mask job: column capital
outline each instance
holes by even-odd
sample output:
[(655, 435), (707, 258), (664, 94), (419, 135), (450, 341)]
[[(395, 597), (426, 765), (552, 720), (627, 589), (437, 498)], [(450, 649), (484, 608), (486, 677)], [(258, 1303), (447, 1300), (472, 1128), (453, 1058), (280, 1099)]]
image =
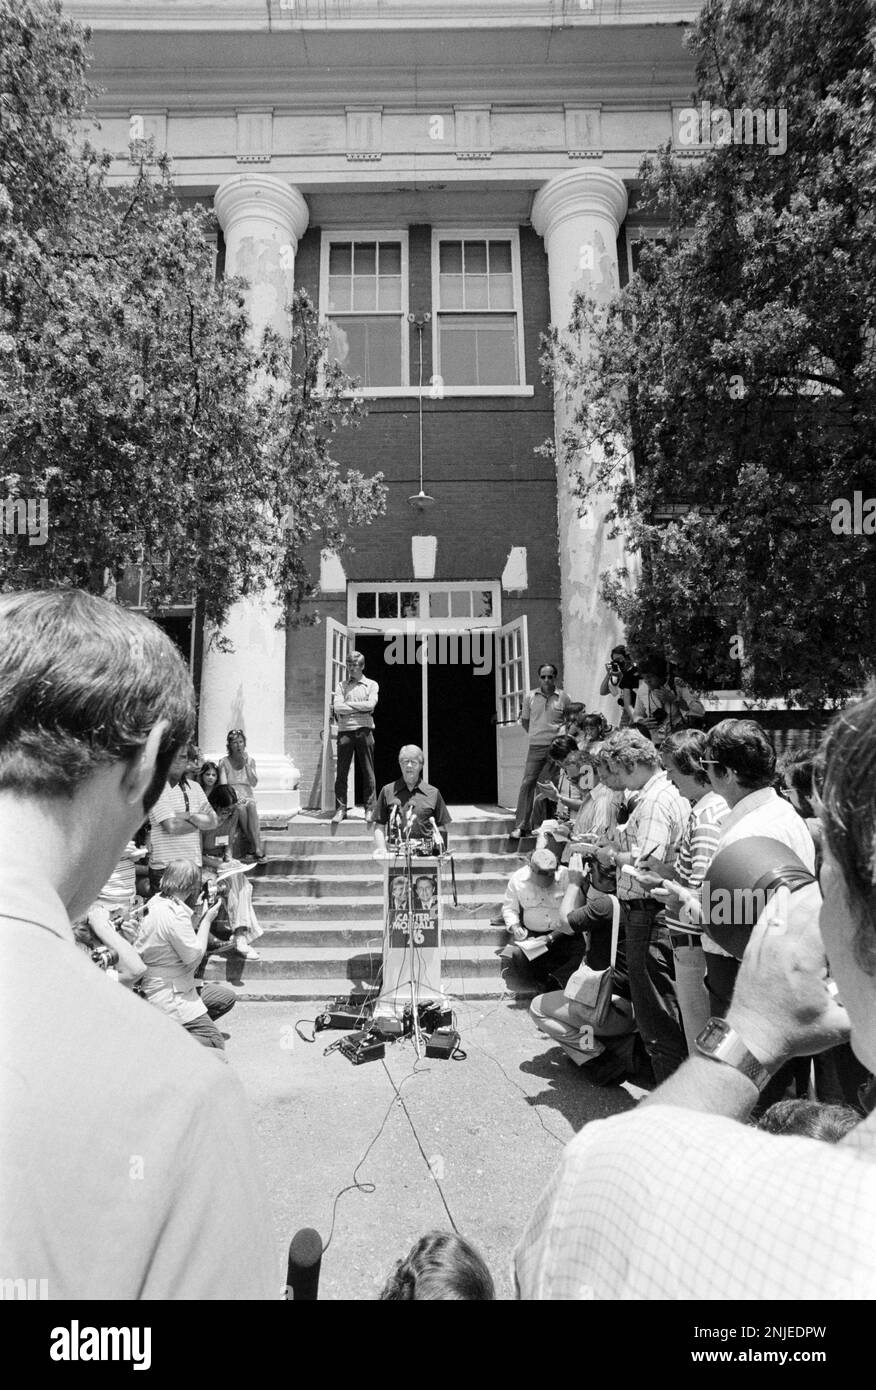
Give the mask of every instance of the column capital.
[(227, 239), (239, 223), (260, 220), (280, 225), (287, 231), (295, 249), (308, 224), (310, 211), (300, 191), (280, 177), (265, 173), (248, 173), (231, 176), (219, 186), (214, 195), (214, 210)]
[(555, 229), (565, 221), (583, 216), (600, 216), (608, 218), (614, 225), (616, 234), (626, 216), (628, 201), (627, 190), (621, 178), (611, 168), (599, 166), (593, 168), (572, 170), (562, 173), (551, 179), (538, 190), (533, 201), (531, 220), (536, 232), (547, 241)]

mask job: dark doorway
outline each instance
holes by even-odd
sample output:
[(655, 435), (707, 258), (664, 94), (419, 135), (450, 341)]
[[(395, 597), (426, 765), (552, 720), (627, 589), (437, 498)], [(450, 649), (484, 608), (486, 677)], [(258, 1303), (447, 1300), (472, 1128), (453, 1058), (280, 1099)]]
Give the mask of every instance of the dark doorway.
[(487, 673), (478, 674), (474, 664), (449, 664), (430, 664), (428, 674), (428, 712), (429, 780), (440, 789), (447, 802), (496, 804), (497, 782), (494, 674), (490, 665)]
[[(406, 743), (420, 744), (422, 733), (422, 670), (418, 662), (389, 664), (384, 659), (390, 647), (382, 635), (351, 635), (351, 644), (365, 657), (365, 675), (378, 682), (379, 688), (378, 706), (375, 713), (375, 772), (378, 791), (382, 785), (399, 777), (398, 751)], [(357, 804), (363, 804), (363, 795), (357, 768), (355, 782)]]

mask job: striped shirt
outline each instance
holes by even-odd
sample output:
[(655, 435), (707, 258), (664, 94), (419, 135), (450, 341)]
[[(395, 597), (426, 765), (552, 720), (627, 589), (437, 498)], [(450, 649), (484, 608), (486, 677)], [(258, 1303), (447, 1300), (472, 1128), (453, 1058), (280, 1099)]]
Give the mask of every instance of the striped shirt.
[(184, 787), (181, 782), (172, 788), (168, 782), (149, 814), (150, 828), (150, 869), (162, 869), (175, 860), (188, 860), (202, 867), (202, 852), (201, 831), (193, 825), (190, 832), (177, 834), (164, 832), (160, 823), (176, 816), (210, 811), (209, 803), (203, 790), (197, 782), (187, 783)]
[[(684, 831), (675, 862), (678, 881), (682, 886), (695, 891), (699, 889), (718, 846), (722, 823), (729, 814), (729, 808), (724, 798), (712, 791), (707, 791), (693, 806)], [(672, 902), (667, 905), (665, 916), (666, 926), (690, 934), (696, 933), (698, 929), (679, 918), (676, 899), (674, 911)]]
[[(669, 780), (665, 771), (659, 769), (640, 790), (635, 807), (626, 823), (617, 827), (615, 844), (620, 851), (636, 853), (637, 857), (655, 857), (667, 863), (673, 863), (683, 835), (689, 804)], [(647, 890), (635, 880), (619, 873), (618, 878), (618, 898), (623, 901), (651, 901)]]

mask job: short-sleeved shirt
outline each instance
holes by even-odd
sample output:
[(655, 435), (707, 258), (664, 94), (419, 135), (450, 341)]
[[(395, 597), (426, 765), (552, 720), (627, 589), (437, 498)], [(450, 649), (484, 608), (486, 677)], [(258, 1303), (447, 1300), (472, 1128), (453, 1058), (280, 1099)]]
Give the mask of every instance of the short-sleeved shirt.
[(188, 860), (202, 866), (202, 843), (200, 830), (193, 826), (190, 833), (176, 834), (167, 833), (161, 829), (161, 822), (179, 815), (209, 811), (210, 807), (204, 791), (197, 782), (182, 782), (173, 787), (167, 784), (149, 814), (150, 828), (150, 868), (162, 869), (175, 860)]
[[(638, 793), (635, 806), (625, 824), (618, 826), (616, 834), (618, 847), (623, 851), (631, 851), (635, 845), (641, 858), (653, 856), (665, 862), (673, 862), (682, 837), (690, 806), (669, 780), (665, 771), (660, 770), (654, 774)], [(618, 873), (618, 897), (622, 900), (645, 900), (652, 902), (646, 889), (635, 880)]]
[(529, 720), (528, 738), (530, 746), (547, 748), (561, 732), (564, 725), (569, 707), (572, 702), (567, 692), (558, 690), (548, 697), (544, 696), (540, 689), (536, 688), (525, 696), (520, 721)]
[(381, 788), (374, 814), (374, 822), (383, 825), (389, 824), (391, 808), (395, 805), (400, 806), (403, 816), (406, 807), (410, 804), (414, 815), (411, 833), (415, 838), (426, 838), (431, 832), (429, 821), (432, 816), (440, 827), (448, 825), (453, 822), (443, 798), (437, 788), (421, 779), (411, 791), (402, 777)]
[(568, 885), (568, 871), (564, 868), (558, 869), (553, 882), (544, 887), (534, 880), (529, 865), (525, 865), (512, 874), (505, 891), (502, 910), (506, 926), (510, 928), (522, 925), (531, 933), (546, 933), (560, 926), (560, 907)]
[(203, 955), (192, 926), (192, 910), (183, 903), (159, 894), (150, 899), (136, 944), (137, 951), (147, 968), (147, 973), (140, 982), (140, 988), (149, 1001), (177, 1022), (184, 1025), (206, 1013), (206, 1008), (197, 992), (194, 972)]
[[(713, 791), (707, 791), (692, 807), (681, 841), (675, 863), (678, 882), (684, 887), (698, 892), (714, 855), (720, 838), (722, 823), (730, 813), (725, 799)], [(690, 925), (680, 918), (675, 900), (666, 905), (665, 920), (668, 927), (690, 934), (700, 931), (696, 925)]]
[[(244, 1091), (234, 1069), (147, 1003), (109, 980), (75, 945), (63, 904), (49, 885), (17, 869), (12, 846), (0, 855), (0, 931), (4, 943), (0, 985), (0, 1267), (5, 1274), (47, 1279), (50, 1300), (238, 1300), (275, 1298), (282, 1280), (269, 1221), (270, 1205), (264, 1187)], [(228, 1220), (228, 1191), (234, 1193), (234, 1220)]]

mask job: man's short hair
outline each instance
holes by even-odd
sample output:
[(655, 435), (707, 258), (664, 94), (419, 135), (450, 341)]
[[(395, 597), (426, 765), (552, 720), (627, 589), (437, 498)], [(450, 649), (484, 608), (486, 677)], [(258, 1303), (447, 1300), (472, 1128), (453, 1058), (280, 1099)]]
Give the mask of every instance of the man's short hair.
[(353, 650), (355, 651), (349, 651), (347, 655), (347, 665), (356, 662), (361, 662), (364, 666), (364, 657), (359, 651)]
[(865, 699), (846, 708), (829, 727), (820, 751), (825, 765), (818, 792), (822, 804), (820, 811), (827, 846), (841, 873), (849, 905), (858, 926), (855, 938), (855, 954), (860, 967), (869, 974), (876, 975), (876, 689), (874, 685)]
[(424, 763), (425, 760), (423, 751), (419, 746), (411, 744), (406, 744), (400, 750), (398, 756), (400, 761), (404, 753), (408, 750), (413, 751), (417, 756), (420, 762)]
[(698, 784), (705, 786), (711, 785), (701, 759), (705, 756), (706, 736), (703, 731), (695, 729), (684, 729), (669, 735), (662, 744), (661, 750), (664, 760), (669, 756), (681, 775), (693, 777)]
[(188, 900), (201, 886), (201, 868), (191, 860), (174, 860), (169, 863), (163, 872), (160, 884), (160, 894), (168, 898), (176, 895)]
[(776, 765), (776, 756), (772, 743), (761, 725), (752, 719), (724, 719), (707, 732), (704, 757), (720, 767), (735, 773), (740, 786), (753, 791), (773, 785)]
[(546, 666), (550, 669), (554, 677), (556, 678), (558, 674), (558, 668), (553, 662), (546, 661), (539, 664), (537, 671), (539, 678), (541, 678), (541, 672)]
[(618, 763), (628, 772), (632, 772), (636, 764), (644, 764), (656, 769), (662, 767), (660, 752), (650, 740), (634, 729), (626, 728), (614, 731), (601, 746), (598, 756), (600, 762), (608, 764), (609, 760)]
[(160, 719), (169, 721), (159, 748), (155, 775), (143, 801), (147, 811), (161, 793), (174, 753), (189, 740), (194, 724), (194, 696), (188, 670), (172, 642), (153, 622), (114, 603), (75, 589), (22, 592), (0, 596), (0, 788), (32, 795), (69, 796), (100, 766), (135, 755)]
[(649, 653), (639, 663), (638, 670), (639, 676), (652, 675), (664, 682), (667, 678), (668, 670), (666, 659), (660, 653)]

